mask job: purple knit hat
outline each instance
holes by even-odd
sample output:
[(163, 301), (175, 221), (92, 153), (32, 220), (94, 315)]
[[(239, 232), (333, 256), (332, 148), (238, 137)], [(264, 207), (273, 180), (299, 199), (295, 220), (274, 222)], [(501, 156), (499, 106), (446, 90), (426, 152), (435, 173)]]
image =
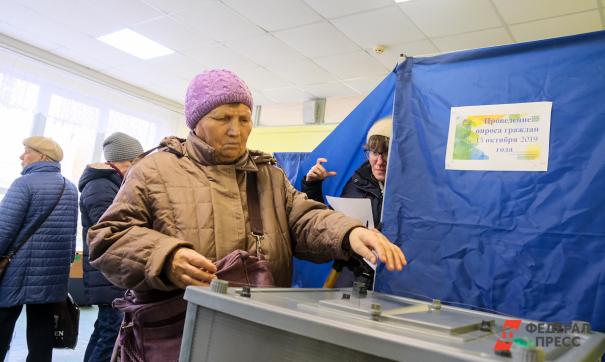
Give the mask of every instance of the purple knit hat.
[(223, 104), (236, 103), (242, 103), (248, 106), (252, 111), (253, 103), (253, 99), (250, 91), (246, 84), (234, 73), (225, 69), (213, 69), (201, 73), (195, 76), (190, 83), (186, 93), (185, 106), (186, 123), (190, 129), (194, 129), (199, 120), (215, 108)]

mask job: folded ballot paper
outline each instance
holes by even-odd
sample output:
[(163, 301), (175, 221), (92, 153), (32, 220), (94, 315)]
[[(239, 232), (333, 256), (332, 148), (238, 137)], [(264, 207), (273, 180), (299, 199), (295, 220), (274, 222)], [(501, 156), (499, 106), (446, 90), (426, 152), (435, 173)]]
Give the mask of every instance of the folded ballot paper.
[[(341, 212), (348, 216), (359, 220), (362, 224), (371, 229), (374, 228), (373, 217), (370, 199), (354, 198), (345, 198), (326, 196), (327, 201), (334, 210)], [(367, 264), (376, 270), (376, 265), (364, 258)]]

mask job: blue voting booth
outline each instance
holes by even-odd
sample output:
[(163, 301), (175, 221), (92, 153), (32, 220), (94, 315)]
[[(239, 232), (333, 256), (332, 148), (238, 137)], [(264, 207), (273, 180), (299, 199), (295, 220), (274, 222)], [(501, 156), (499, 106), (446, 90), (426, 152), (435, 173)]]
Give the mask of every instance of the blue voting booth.
[[(385, 235), (403, 247), (410, 263), (402, 273), (391, 273), (379, 266), (375, 288), (382, 292), (424, 299), (438, 298), (443, 301), (538, 320), (568, 322), (572, 320), (590, 321), (594, 330), (605, 331), (605, 31), (588, 34), (506, 46), (458, 52), (426, 58), (410, 58), (396, 69), (396, 87), (394, 109), (394, 134), (390, 151), (383, 217)], [(531, 102), (552, 101), (548, 168), (546, 172), (446, 170), (444, 166), (451, 107)]]
[[(410, 264), (400, 273), (391, 273), (378, 266), (376, 291), (424, 299), (438, 298), (448, 303), (545, 321), (587, 320), (595, 330), (605, 331), (605, 31), (588, 34), (499, 47), (458, 52), (427, 58), (410, 58), (396, 69), (316, 150), (298, 161), (299, 167), (292, 179), (296, 186), (318, 157), (328, 157), (327, 169), (338, 171), (338, 176), (327, 180), (324, 186), (325, 195), (338, 195), (353, 172), (364, 160), (361, 148), (366, 132), (374, 121), (394, 110), (394, 135), (390, 155), (383, 219), (385, 234), (404, 249)], [(532, 102), (552, 101), (548, 170), (544, 172), (446, 170), (444, 166), (451, 107)], [(330, 269), (330, 264), (317, 265), (295, 260), (294, 286), (313, 287), (321, 286)]]

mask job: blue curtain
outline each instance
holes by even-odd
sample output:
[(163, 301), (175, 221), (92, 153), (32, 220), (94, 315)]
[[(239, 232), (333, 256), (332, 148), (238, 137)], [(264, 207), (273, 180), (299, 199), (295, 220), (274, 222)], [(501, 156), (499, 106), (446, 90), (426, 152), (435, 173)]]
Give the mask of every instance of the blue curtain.
[(277, 161), (279, 167), (283, 169), (287, 176), (290, 182), (294, 185), (298, 177), (301, 162), (303, 162), (309, 154), (309, 152), (277, 152), (273, 154), (273, 155)]
[[(605, 330), (605, 31), (582, 35), (408, 60), (398, 67), (394, 111), (394, 138), (390, 153), (383, 219), (386, 236), (402, 245), (410, 263), (402, 273), (391, 273), (379, 265), (376, 289), (383, 292), (422, 298), (435, 298), (537, 320), (568, 322), (572, 320), (590, 321), (594, 330)], [(553, 101), (548, 172), (445, 171), (444, 167), (451, 106)]]

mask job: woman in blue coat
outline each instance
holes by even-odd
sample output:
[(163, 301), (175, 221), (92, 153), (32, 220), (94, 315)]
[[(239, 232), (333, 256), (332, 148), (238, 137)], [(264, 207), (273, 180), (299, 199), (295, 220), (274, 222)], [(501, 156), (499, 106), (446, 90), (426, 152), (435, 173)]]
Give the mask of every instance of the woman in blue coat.
[(10, 187), (0, 205), (0, 256), (5, 256), (21, 241), (26, 240), (16, 252), (4, 272), (0, 284), (0, 360), (4, 360), (8, 350), (16, 321), (20, 315), (23, 305), (26, 305), (27, 321), (27, 342), (29, 351), (27, 361), (51, 361), (54, 336), (54, 325), (52, 305), (66, 299), (70, 265), (74, 258), (77, 220), (77, 191), (75, 186), (60, 174), (60, 162), (64, 155), (59, 145), (50, 138), (35, 136), (24, 140), (25, 151), (21, 156), (23, 169), (22, 176), (16, 179)]

